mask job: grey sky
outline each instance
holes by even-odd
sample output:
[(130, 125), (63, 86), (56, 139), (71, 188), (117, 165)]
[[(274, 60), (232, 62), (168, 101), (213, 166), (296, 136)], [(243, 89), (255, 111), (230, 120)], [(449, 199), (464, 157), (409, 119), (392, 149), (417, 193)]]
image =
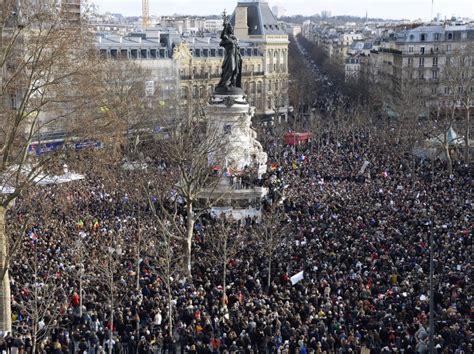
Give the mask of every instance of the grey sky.
[[(364, 16), (367, 10), (369, 17), (417, 19), (421, 18), (426, 19), (430, 17), (431, 5), (432, 0), (268, 0), (270, 6), (279, 5), (286, 9), (287, 15), (303, 14), (308, 15), (319, 13), (324, 10), (331, 11), (333, 15), (349, 15)], [(235, 7), (238, 0), (150, 0), (150, 13), (154, 15), (189, 14), (201, 15), (220, 14), (225, 7), (230, 13)], [(440, 12), (443, 17), (454, 15), (474, 18), (474, 0), (434, 0), (433, 16)], [(99, 6), (100, 10), (128, 15), (141, 15), (141, 0), (90, 0)]]

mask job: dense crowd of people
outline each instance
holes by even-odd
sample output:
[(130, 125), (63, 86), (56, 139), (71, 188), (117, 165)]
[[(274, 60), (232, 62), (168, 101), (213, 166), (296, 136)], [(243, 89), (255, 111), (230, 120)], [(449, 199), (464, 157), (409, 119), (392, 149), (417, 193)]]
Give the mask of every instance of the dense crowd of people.
[[(377, 137), (340, 131), (336, 136), (327, 132), (318, 137), (318, 141), (295, 147), (284, 146), (280, 135), (272, 127), (259, 134), (269, 155), (268, 174), (259, 182), (270, 191), (262, 206), (262, 219), (247, 218), (236, 223), (202, 214), (194, 227), (192, 277), (187, 276), (181, 260), (182, 245), (171, 236), (163, 245), (163, 224), (171, 235), (186, 226), (186, 212), (176, 193), (143, 193), (143, 185), (160, 187), (153, 174), (172, 174), (172, 168), (160, 161), (155, 172), (125, 171), (119, 167), (100, 174), (93, 168), (86, 172), (86, 179), (67, 184), (36, 188), (16, 201), (8, 216), (8, 229), (15, 254), (10, 263), (13, 333), (1, 333), (0, 351), (51, 353), (293, 353), (427, 353), (429, 348), (430, 276), (430, 240), (433, 244), (434, 288), (434, 349), (436, 353), (472, 353), (472, 274), (471, 167), (456, 161), (452, 175), (448, 175), (443, 162), (415, 160)], [(311, 74), (320, 76), (321, 92), (315, 102), (301, 109), (325, 116), (339, 108), (351, 115), (348, 100), (316, 66), (312, 64)], [(225, 259), (226, 283), (224, 290), (222, 257), (216, 257), (215, 236), (229, 229), (230, 239), (225, 245), (234, 248)], [(159, 224), (157, 220), (165, 209), (178, 212), (177, 218)], [(301, 127), (311, 127), (308, 114)], [(166, 271), (166, 260), (173, 264)], [(175, 202), (179, 209), (171, 210)]]
[[(22, 232), (21, 246), (10, 267), (14, 332), (0, 339), (0, 351), (12, 348), (47, 353), (105, 353), (110, 349), (115, 353), (341, 353), (368, 351), (375, 353), (426, 353), (429, 345), (429, 246), (432, 233), (434, 248), (434, 285), (435, 351), (439, 353), (472, 353), (472, 331), (470, 324), (472, 301), (471, 189), (472, 181), (469, 166), (457, 163), (452, 176), (447, 175), (442, 162), (417, 161), (396, 153), (396, 149), (373, 145), (369, 149), (366, 137), (325, 137), (321, 143), (295, 147), (283, 147), (277, 135), (266, 144), (272, 167), (264, 181), (270, 192), (264, 204), (262, 222), (248, 218), (233, 226), (245, 240), (235, 255), (227, 262), (227, 284), (224, 297), (221, 264), (209, 256), (209, 242), (216, 220), (205, 214), (196, 223), (193, 251), (192, 279), (179, 275), (164, 279), (160, 259), (165, 251), (151, 245), (161, 232), (149, 204), (161, 201), (140, 194), (139, 178), (132, 172), (118, 171), (113, 184), (93, 175), (72, 184), (36, 188), (29, 197), (18, 201), (9, 216), (9, 230), (13, 236)], [(268, 280), (268, 248), (262, 235), (269, 230), (279, 239), (273, 246), (271, 276)], [(292, 276), (302, 271), (303, 279), (293, 285)]]

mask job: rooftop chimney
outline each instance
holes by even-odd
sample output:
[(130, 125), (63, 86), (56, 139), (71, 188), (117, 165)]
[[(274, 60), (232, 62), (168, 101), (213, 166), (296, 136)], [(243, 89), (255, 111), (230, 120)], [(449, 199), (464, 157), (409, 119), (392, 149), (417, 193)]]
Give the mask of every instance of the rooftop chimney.
[(246, 6), (238, 6), (235, 10), (235, 26), (234, 31), (236, 36), (240, 39), (245, 39), (249, 37), (249, 28), (247, 24), (248, 23), (247, 8)]

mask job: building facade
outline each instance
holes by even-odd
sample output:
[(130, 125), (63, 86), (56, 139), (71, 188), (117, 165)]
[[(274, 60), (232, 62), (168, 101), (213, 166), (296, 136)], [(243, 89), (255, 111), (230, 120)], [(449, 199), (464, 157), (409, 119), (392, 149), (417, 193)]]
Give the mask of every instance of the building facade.
[(384, 84), (390, 89), (397, 91), (407, 85), (416, 84), (421, 90), (427, 106), (448, 106), (454, 90), (473, 90), (474, 64), (467, 69), (471, 74), (465, 73), (467, 83), (470, 76), (471, 86), (458, 88), (451, 87), (449, 70), (453, 70), (454, 61), (463, 56), (471, 63), (474, 58), (473, 54), (474, 38), (474, 27), (470, 25), (453, 26), (447, 25), (430, 25), (399, 32), (382, 41), (379, 48), (370, 52), (368, 67), (362, 69), (371, 81)]
[(81, 14), (81, 4), (82, 0), (61, 0), (61, 9), (63, 13), (67, 16), (68, 20), (75, 22), (80, 22)]
[[(219, 46), (220, 39), (217, 34), (206, 36), (187, 36), (172, 30), (152, 30), (140, 33), (133, 33), (126, 36), (112, 35), (96, 35), (96, 46), (105, 59), (124, 59), (135, 60), (149, 69), (155, 67), (155, 72), (161, 68), (175, 67), (180, 84), (179, 95), (183, 101), (189, 104), (206, 103), (220, 79), (221, 67), (225, 49)], [(236, 35), (239, 39), (240, 51), (242, 58), (242, 86), (251, 105), (256, 107), (256, 116), (287, 114), (288, 103), (288, 36), (278, 23), (266, 2), (257, 0), (238, 3), (231, 20), (234, 26)], [(157, 81), (155, 87), (160, 88), (161, 83)]]
[[(268, 2), (263, 0), (250, 0), (246, 1), (242, 0), (238, 4), (232, 16), (232, 23), (234, 26), (236, 35), (241, 41), (245, 41), (251, 43), (258, 48), (263, 57), (262, 69), (257, 77), (252, 77), (244, 81), (244, 90), (248, 93), (258, 92), (255, 96), (257, 100), (251, 103), (257, 107), (257, 114), (271, 116), (275, 115), (286, 114), (288, 107), (288, 50), (289, 40), (284, 28), (279, 24), (277, 19), (270, 9)], [(248, 70), (252, 70), (251, 66)], [(253, 67), (253, 71), (257, 68)]]

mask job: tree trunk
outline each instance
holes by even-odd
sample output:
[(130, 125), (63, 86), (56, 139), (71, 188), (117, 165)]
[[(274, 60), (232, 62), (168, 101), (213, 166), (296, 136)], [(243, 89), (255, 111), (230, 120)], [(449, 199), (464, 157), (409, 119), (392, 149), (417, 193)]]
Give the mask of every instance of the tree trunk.
[(113, 338), (114, 319), (114, 304), (113, 297), (110, 302), (110, 321), (109, 338), (108, 353), (111, 354), (112, 354), (113, 348), (112, 342)]
[(185, 273), (189, 279), (192, 279), (192, 262), (191, 264), (192, 258), (191, 259), (192, 251), (192, 244), (194, 224), (193, 208), (193, 204), (191, 201), (187, 201), (186, 207), (187, 227), (186, 234), (187, 232), (186, 239), (184, 245), (185, 262), (184, 267), (185, 265)]
[(32, 345), (32, 353), (36, 353), (37, 341), (37, 337), (36, 332), (37, 334), (37, 329), (36, 322), (34, 322), (32, 328), (32, 339), (31, 337)]
[(82, 268), (81, 270), (81, 274), (79, 280), (79, 302), (80, 300), (79, 307), (80, 305), (79, 314), (81, 319), (82, 319), (83, 313), (83, 285), (82, 272)]
[[(223, 268), (223, 290), (222, 303), (222, 307), (225, 309), (227, 307), (226, 302), (226, 281), (227, 263), (227, 258), (226, 256), (224, 261)], [(226, 237), (225, 235), (224, 237)]]
[(173, 328), (172, 309), (172, 302), (171, 289), (171, 285), (169, 284), (167, 285), (168, 299), (168, 312), (169, 334), (170, 338), (173, 338)]
[(469, 104), (466, 109), (466, 126), (464, 140), (465, 147), (464, 152), (464, 158), (465, 164), (469, 164), (470, 156), (470, 151), (469, 153), (470, 148), (469, 144), (470, 126), (470, 104)]
[(136, 282), (135, 286), (137, 293), (139, 293), (140, 287), (140, 239), (137, 244), (137, 248), (136, 263)]
[(449, 147), (449, 142), (448, 137), (449, 127), (444, 133), (444, 144), (443, 144), (447, 160), (447, 164), (448, 170), (449, 175), (451, 175), (453, 170), (453, 167), (452, 160)]
[(268, 295), (270, 293), (271, 281), (271, 274), (272, 258), (271, 254), (267, 257), (269, 258), (268, 265), (268, 272), (267, 287), (267, 291)]
[(0, 330), (4, 333), (7, 331), (11, 332), (12, 328), (11, 315), (11, 302), (10, 285), (7, 260), (8, 245), (8, 237), (6, 233), (5, 221), (7, 208), (0, 206), (0, 275), (3, 275), (0, 286)]

